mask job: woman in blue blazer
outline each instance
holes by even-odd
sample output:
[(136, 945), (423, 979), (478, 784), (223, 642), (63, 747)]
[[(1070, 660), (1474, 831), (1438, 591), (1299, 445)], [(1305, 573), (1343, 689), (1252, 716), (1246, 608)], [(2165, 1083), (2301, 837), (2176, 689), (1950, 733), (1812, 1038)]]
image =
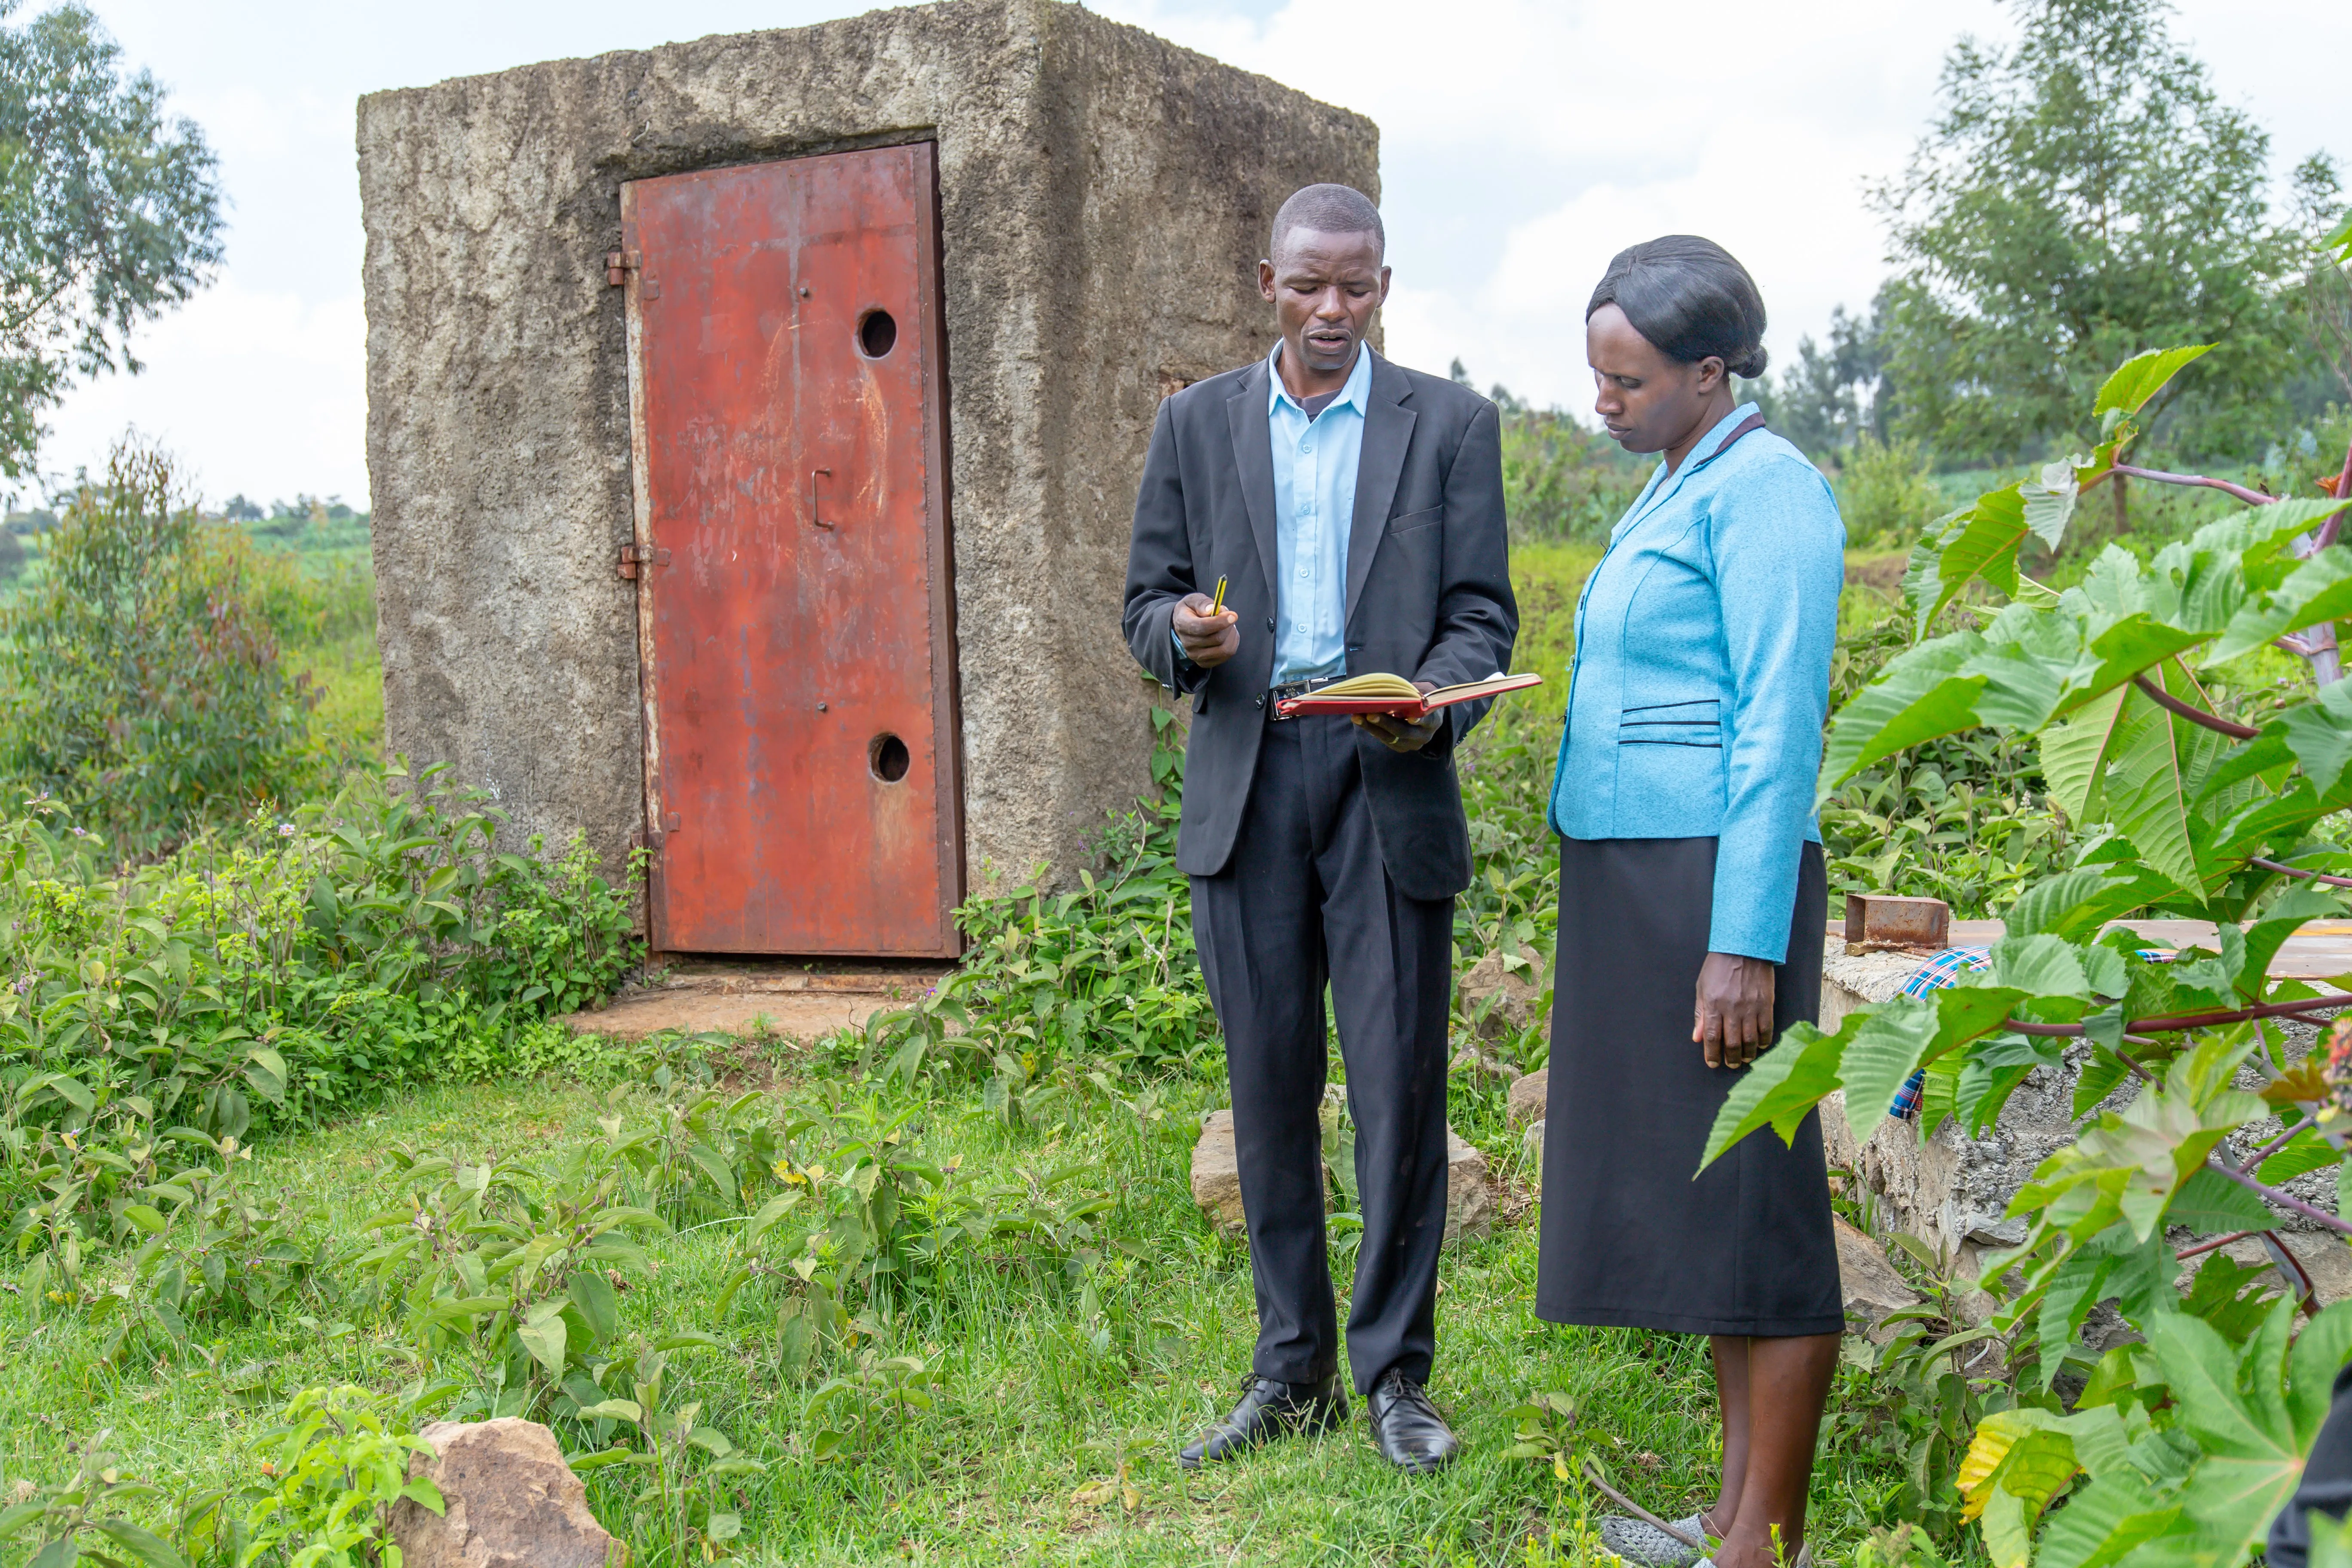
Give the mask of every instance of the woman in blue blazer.
[[(1622, 447), (1664, 458), (1582, 590), (1567, 716), (1549, 813), (1563, 852), (1537, 1311), (1550, 1321), (1709, 1334), (1724, 1426), (1722, 1490), (1713, 1506), (1678, 1522), (1683, 1534), (1720, 1538), (1716, 1568), (1766, 1568), (1777, 1537), (1792, 1560), (1801, 1548), (1807, 1481), (1843, 1317), (1819, 1123), (1808, 1116), (1792, 1148), (1768, 1133), (1747, 1139), (1696, 1177), (1707, 1134), (1738, 1072), (1794, 1020), (1817, 1018), (1827, 910), (1825, 876), (1812, 805), (1843, 576), (1843, 528), (1823, 477), (1732, 392), (1730, 376), (1762, 374), (1765, 309), (1746, 269), (1709, 240), (1670, 236), (1620, 253), (1591, 299), (1586, 329), (1601, 418)], [(1631, 1563), (1688, 1563), (1701, 1553), (1653, 1527), (1622, 1517), (1604, 1524), (1604, 1540)]]

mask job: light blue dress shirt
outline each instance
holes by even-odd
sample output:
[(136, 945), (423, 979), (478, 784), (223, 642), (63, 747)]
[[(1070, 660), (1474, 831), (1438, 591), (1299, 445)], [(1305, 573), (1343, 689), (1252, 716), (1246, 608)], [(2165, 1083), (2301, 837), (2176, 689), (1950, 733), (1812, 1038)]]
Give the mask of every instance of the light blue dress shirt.
[(1717, 840), (1709, 950), (1780, 963), (1786, 957), (1802, 843), (1820, 839), (1813, 807), (1843, 577), (1843, 529), (1830, 485), (1795, 447), (1763, 428), (1726, 447), (1726, 440), (1757, 408), (1749, 403), (1725, 416), (1670, 477), (1662, 465), (1613, 531), (1604, 558), (1588, 577), (1578, 608), (1570, 697), (1549, 814), (1554, 831), (1575, 840), (1711, 837)]
[(1279, 368), (1280, 343), (1269, 357), (1269, 426), (1276, 510), (1277, 627), (1271, 680), (1275, 685), (1346, 672), (1345, 613), (1348, 554), (1373, 355), (1360, 343), (1354, 366), (1336, 398), (1313, 420), (1285, 388)]

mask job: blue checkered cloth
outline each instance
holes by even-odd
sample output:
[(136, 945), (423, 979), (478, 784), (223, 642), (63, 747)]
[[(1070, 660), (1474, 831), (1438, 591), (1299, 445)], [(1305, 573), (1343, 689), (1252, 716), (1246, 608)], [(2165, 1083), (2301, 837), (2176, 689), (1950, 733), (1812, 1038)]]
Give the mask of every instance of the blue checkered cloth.
[[(1989, 950), (1978, 947), (1951, 947), (1939, 952), (1913, 973), (1899, 988), (1900, 993), (1922, 998), (1934, 990), (1950, 986), (1965, 973), (1990, 969)], [(1921, 1068), (1910, 1075), (1889, 1107), (1889, 1117), (1907, 1121), (1916, 1115), (1924, 1094), (1927, 1069)], [(2137, 956), (2149, 962), (2171, 963), (2177, 955), (2173, 949), (2137, 949)]]
[[(1941, 951), (1920, 966), (1901, 984), (1900, 993), (1920, 998), (1937, 989), (1948, 987), (1965, 973), (1991, 968), (1988, 949), (1978, 947), (1951, 947)], [(1911, 1073), (1890, 1105), (1888, 1116), (1899, 1120), (1908, 1120), (1916, 1116), (1924, 1095), (1927, 1074), (1924, 1068)]]

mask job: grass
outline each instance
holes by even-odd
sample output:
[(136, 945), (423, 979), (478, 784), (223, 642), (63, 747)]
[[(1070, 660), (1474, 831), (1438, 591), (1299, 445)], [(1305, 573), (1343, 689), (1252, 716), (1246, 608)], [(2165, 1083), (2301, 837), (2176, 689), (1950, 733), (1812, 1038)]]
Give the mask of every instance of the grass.
[[(1454, 1129), (1486, 1151), (1503, 1194), (1497, 1230), (1449, 1249), (1442, 1265), (1436, 1396), (1467, 1442), (1464, 1462), (1438, 1477), (1405, 1479), (1375, 1457), (1360, 1406), (1345, 1430), (1193, 1476), (1177, 1470), (1174, 1451), (1230, 1406), (1249, 1361), (1255, 1323), (1246, 1248), (1212, 1230), (1189, 1196), (1189, 1152), (1202, 1113), (1223, 1103), (1222, 1063), (1169, 1081), (1148, 1119), (1107, 1095), (1071, 1103), (1054, 1127), (1008, 1130), (976, 1088), (935, 1089), (916, 1124), (919, 1156), (970, 1179), (1019, 1182), (1077, 1163), (1083, 1185), (1114, 1197), (1090, 1303), (1071, 1282), (970, 1256), (871, 1321), (855, 1345), (826, 1351), (811, 1377), (786, 1374), (771, 1300), (747, 1287), (718, 1321), (710, 1306), (734, 1263), (734, 1225), (720, 1223), (655, 1238), (652, 1276), (622, 1297), (625, 1330), (647, 1341), (688, 1328), (712, 1331), (728, 1348), (676, 1354), (672, 1392), (767, 1463), (730, 1503), (744, 1519), (738, 1553), (751, 1561), (802, 1563), (1606, 1563), (1591, 1542), (1592, 1498), (1542, 1460), (1511, 1457), (1515, 1408), (1534, 1393), (1560, 1391), (1577, 1403), (1576, 1444), (1660, 1513), (1679, 1516), (1710, 1496), (1717, 1447), (1704, 1343), (1683, 1336), (1553, 1327), (1533, 1316), (1539, 1214), (1498, 1082), (1455, 1074), (1448, 1100)], [(404, 1331), (402, 1314), (340, 1304), (331, 1273), (320, 1287), (197, 1347), (103, 1363), (104, 1332), (69, 1311), (33, 1320), (20, 1296), (0, 1293), (0, 1496), (23, 1479), (60, 1480), (101, 1431), (123, 1468), (173, 1489), (226, 1484), (295, 1390), (342, 1381), (388, 1392), (442, 1376), (473, 1381), (461, 1353), (427, 1357)], [(255, 1190), (297, 1196), (346, 1247), (368, 1216), (404, 1205), (386, 1158), (399, 1146), (470, 1161), (596, 1138), (599, 1117), (656, 1103), (645, 1082), (616, 1089), (554, 1079), (437, 1089), (391, 1098), (339, 1123), (264, 1140), (252, 1165)], [(1507, 730), (1531, 737), (1533, 757), (1511, 766), (1549, 773), (1543, 732), (1564, 701), (1574, 601), (1598, 548), (1525, 545), (1514, 552), (1525, 626), (1516, 666), (1549, 678)], [(1815, 1486), (1816, 1560), (1839, 1561), (1886, 1510), (1900, 1479), (1854, 1438), (1874, 1403), (1860, 1372), (1843, 1370)], [(859, 1356), (920, 1356), (937, 1371), (929, 1405), (887, 1417), (859, 1452), (821, 1463), (812, 1452), (811, 1394), (824, 1375), (854, 1371)], [(319, 727), (338, 735), (381, 731), (381, 681), (368, 638), (349, 631), (301, 655), (326, 688)], [(837, 1059), (777, 1044), (749, 1065), (778, 1110), (844, 1089)], [(622, 1468), (588, 1475), (590, 1503), (642, 1563), (662, 1562), (666, 1545)], [(1344, 1319), (1349, 1258), (1337, 1254), (1334, 1272)]]
[[(1008, 1180), (1079, 1161), (1118, 1199), (1099, 1286), (1107, 1345), (1093, 1345), (1067, 1285), (968, 1267), (881, 1324), (877, 1352), (939, 1358), (936, 1405), (894, 1422), (858, 1457), (820, 1465), (809, 1457), (801, 1414), (808, 1386), (779, 1378), (771, 1327), (746, 1290), (726, 1323), (710, 1321), (707, 1306), (731, 1264), (729, 1226), (672, 1235), (653, 1244), (654, 1282), (624, 1296), (625, 1322), (648, 1338), (688, 1327), (712, 1330), (731, 1347), (676, 1357), (682, 1397), (770, 1463), (741, 1497), (748, 1557), (790, 1563), (1345, 1563), (1600, 1561), (1576, 1550), (1530, 1553), (1529, 1535), (1577, 1537), (1585, 1504), (1541, 1462), (1508, 1458), (1512, 1407), (1538, 1389), (1574, 1395), (1590, 1447), (1662, 1512), (1685, 1512), (1704, 1492), (1716, 1457), (1702, 1343), (1669, 1335), (1554, 1328), (1533, 1318), (1537, 1227), (1528, 1207), (1491, 1237), (1449, 1249), (1443, 1267), (1436, 1393), (1468, 1440), (1465, 1462), (1437, 1478), (1404, 1479), (1373, 1455), (1360, 1409), (1346, 1430), (1191, 1477), (1174, 1468), (1173, 1451), (1231, 1403), (1255, 1333), (1246, 1252), (1208, 1227), (1189, 1198), (1186, 1158), (1198, 1112), (1219, 1101), (1210, 1084), (1178, 1082), (1161, 1117), (1147, 1124), (1112, 1108), (1040, 1132), (1009, 1132), (970, 1094), (934, 1100), (923, 1118), (923, 1155)], [(69, 1447), (108, 1428), (124, 1468), (175, 1485), (220, 1483), (293, 1389), (338, 1380), (394, 1389), (425, 1372), (411, 1346), (391, 1327), (343, 1324), (329, 1302), (300, 1303), (181, 1358), (100, 1365), (98, 1334), (71, 1316), (28, 1326), (13, 1299), (0, 1307), (0, 1484), (67, 1471)], [(611, 1092), (547, 1081), (427, 1092), (277, 1144), (257, 1160), (256, 1187), (302, 1195), (344, 1237), (390, 1196), (378, 1172), (396, 1143), (477, 1159), (555, 1141), (593, 1138)], [(1887, 1481), (1832, 1458), (1818, 1482), (1818, 1526), (1832, 1552), (1862, 1529), (1864, 1502)], [(1507, 1194), (1524, 1194), (1496, 1088), (1453, 1084), (1455, 1126), (1496, 1154)], [(591, 1476), (591, 1502), (609, 1526), (629, 1534), (631, 1511), (614, 1470)], [(1087, 1484), (1122, 1475), (1138, 1503), (1076, 1501)], [(804, 1056), (782, 1055), (781, 1098), (807, 1091), (791, 1080), (825, 1070)]]

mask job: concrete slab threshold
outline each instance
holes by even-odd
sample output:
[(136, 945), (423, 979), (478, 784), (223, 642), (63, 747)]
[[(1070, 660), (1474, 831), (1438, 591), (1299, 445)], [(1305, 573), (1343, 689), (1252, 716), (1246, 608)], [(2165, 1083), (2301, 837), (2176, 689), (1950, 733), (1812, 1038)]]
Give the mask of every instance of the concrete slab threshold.
[(560, 1020), (575, 1032), (634, 1041), (666, 1030), (812, 1040), (843, 1027), (862, 1027), (875, 1013), (912, 1005), (950, 971), (940, 964), (815, 965), (782, 960), (697, 959), (667, 968), (657, 984), (624, 989), (604, 1007), (566, 1015)]

